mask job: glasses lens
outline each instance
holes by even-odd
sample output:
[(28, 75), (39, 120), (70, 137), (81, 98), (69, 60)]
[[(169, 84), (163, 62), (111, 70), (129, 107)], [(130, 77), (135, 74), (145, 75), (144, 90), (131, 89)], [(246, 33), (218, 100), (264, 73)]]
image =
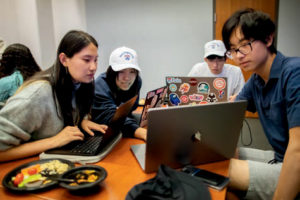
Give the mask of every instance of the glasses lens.
[(248, 54), (251, 50), (251, 43), (248, 43), (248, 44), (241, 46), (239, 49), (240, 52), (245, 55), (246, 54)]

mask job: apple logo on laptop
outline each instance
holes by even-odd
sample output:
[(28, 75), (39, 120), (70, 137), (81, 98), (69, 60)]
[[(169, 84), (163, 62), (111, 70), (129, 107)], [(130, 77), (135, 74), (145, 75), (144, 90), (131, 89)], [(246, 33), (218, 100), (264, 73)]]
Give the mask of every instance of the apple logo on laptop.
[(192, 138), (193, 142), (200, 142), (201, 140), (201, 135), (200, 131), (197, 131), (196, 133), (192, 135)]

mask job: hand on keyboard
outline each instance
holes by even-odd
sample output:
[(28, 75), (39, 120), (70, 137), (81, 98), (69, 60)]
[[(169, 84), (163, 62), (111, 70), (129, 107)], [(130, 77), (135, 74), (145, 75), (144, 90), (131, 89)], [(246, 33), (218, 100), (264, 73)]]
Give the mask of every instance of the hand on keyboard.
[(96, 123), (86, 119), (84, 119), (81, 124), (81, 126), (85, 132), (87, 132), (89, 135), (94, 136), (93, 130), (94, 131), (98, 131), (102, 133), (105, 133), (107, 129), (107, 125), (99, 124)]
[(66, 127), (56, 135), (51, 138), (52, 139), (54, 144), (56, 144), (56, 147), (60, 147), (65, 145), (73, 141), (78, 140), (82, 140), (84, 139), (84, 135), (77, 126), (68, 126)]

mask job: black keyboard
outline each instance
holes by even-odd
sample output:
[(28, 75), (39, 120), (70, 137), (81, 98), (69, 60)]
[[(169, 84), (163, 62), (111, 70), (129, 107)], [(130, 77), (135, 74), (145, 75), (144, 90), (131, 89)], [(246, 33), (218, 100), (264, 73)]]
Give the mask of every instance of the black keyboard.
[(99, 132), (94, 131), (95, 135), (91, 136), (85, 133), (85, 137), (83, 141), (74, 141), (62, 147), (48, 150), (47, 149), (46, 153), (51, 154), (57, 154), (72, 155), (87, 156), (91, 156), (98, 155), (106, 146), (106, 145), (110, 143), (114, 138), (112, 134), (112, 131), (108, 131), (111, 129), (108, 129), (105, 134), (103, 134)]
[(103, 135), (96, 135), (94, 136), (90, 136), (88, 137), (83, 141), (79, 143), (71, 149), (71, 153), (78, 154), (95, 155), (97, 152), (98, 148), (103, 140)]

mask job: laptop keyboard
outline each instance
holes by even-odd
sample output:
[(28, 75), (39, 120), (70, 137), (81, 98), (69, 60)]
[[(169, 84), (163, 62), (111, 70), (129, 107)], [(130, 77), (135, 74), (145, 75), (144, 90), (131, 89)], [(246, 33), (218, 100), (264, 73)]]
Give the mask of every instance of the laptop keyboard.
[(96, 136), (92, 136), (85, 139), (84, 142), (82, 142), (78, 144), (73, 148), (72, 148), (71, 152), (77, 154), (83, 154), (94, 155), (98, 152), (97, 151), (100, 144), (103, 140), (103, 135), (94, 135)]

